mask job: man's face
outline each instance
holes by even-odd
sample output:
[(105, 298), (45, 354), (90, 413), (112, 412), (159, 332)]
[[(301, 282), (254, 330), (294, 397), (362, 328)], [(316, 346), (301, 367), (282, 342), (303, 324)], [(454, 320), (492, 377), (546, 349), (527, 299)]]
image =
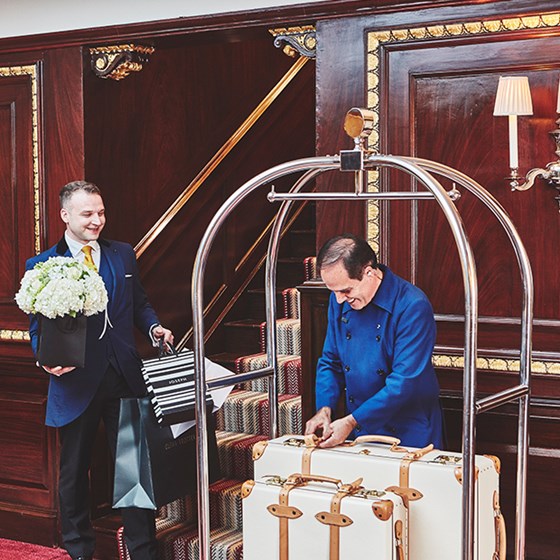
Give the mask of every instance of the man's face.
[(60, 212), (61, 218), (66, 224), (66, 231), (71, 238), (85, 245), (90, 241), (97, 240), (105, 224), (105, 210), (101, 196), (97, 194), (93, 194), (80, 190), (74, 193)]
[(373, 298), (380, 284), (380, 280), (374, 275), (372, 267), (368, 265), (364, 269), (362, 279), (360, 280), (350, 278), (342, 263), (338, 262), (332, 265), (322, 268), (320, 272), (321, 277), (327, 288), (334, 293), (339, 304), (346, 302), (355, 310), (363, 309)]

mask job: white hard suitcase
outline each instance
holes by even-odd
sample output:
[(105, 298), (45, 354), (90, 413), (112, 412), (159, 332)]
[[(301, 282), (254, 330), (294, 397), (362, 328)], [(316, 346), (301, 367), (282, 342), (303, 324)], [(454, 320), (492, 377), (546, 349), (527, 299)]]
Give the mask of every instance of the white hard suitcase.
[(406, 560), (406, 514), (401, 497), (389, 492), (365, 489), (358, 480), (350, 484), (344, 484), (339, 480), (311, 475), (293, 474), (286, 479), (274, 476), (244, 482), (242, 491), (243, 503), (243, 560), (355, 560), (361, 558), (374, 558), (380, 560)]
[[(260, 442), (253, 448), (254, 476), (258, 478), (271, 474), (286, 476), (293, 472), (309, 473), (348, 480), (363, 478), (363, 486), (390, 490), (402, 496), (408, 511), (408, 543), (410, 560), (453, 560), (461, 558), (462, 526), (462, 454), (434, 450), (432, 445), (422, 449), (399, 447), (399, 439), (382, 436), (365, 436), (353, 442), (329, 449), (316, 448), (308, 436), (284, 436), (273, 440)], [(476, 486), (475, 491), (475, 560), (500, 560), (505, 558), (505, 526), (499, 505), (499, 460), (494, 457), (477, 455), (475, 459)]]

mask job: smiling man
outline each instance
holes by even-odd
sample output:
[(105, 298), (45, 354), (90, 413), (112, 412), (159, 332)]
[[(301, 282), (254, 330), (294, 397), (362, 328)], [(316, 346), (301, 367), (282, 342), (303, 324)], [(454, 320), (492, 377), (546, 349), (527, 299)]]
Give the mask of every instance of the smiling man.
[[(166, 342), (174, 342), (172, 333), (161, 326), (141, 284), (134, 251), (129, 244), (100, 238), (106, 221), (105, 210), (99, 187), (86, 181), (75, 181), (64, 186), (60, 193), (60, 216), (66, 227), (64, 235), (58, 244), (27, 261), (25, 269), (32, 269), (36, 263), (57, 256), (74, 257), (99, 272), (105, 284), (109, 299), (106, 313), (88, 317), (85, 362), (83, 369), (63, 364), (39, 364), (50, 376), (46, 418), (46, 424), (58, 428), (61, 443), (59, 485), (61, 529), (63, 544), (73, 560), (92, 560), (95, 548), (95, 536), (89, 516), (89, 465), (99, 424), (102, 418), (113, 459), (116, 447), (120, 398), (146, 395), (146, 390), (141, 371), (141, 361), (135, 345), (134, 326), (156, 343), (161, 337)], [(154, 513), (151, 509), (123, 508), (122, 513), (126, 543), (132, 560), (155, 560), (157, 556)], [(30, 333), (33, 350), (37, 352), (38, 334), (38, 320), (32, 315), (30, 322)]]
[[(317, 268), (326, 286), (331, 292), (328, 315), (328, 328), (322, 355), (318, 362), (316, 380), (316, 403), (318, 412), (306, 423), (306, 434), (318, 433), (321, 437), (320, 447), (333, 447), (352, 437), (363, 435), (386, 435), (399, 438), (404, 445), (419, 447), (432, 443), (437, 447), (442, 447), (442, 418), (439, 400), (439, 387), (431, 361), (436, 332), (435, 321), (430, 303), (422, 291), (393, 273), (385, 266), (378, 264), (376, 255), (366, 241), (348, 233), (328, 240), (317, 255)], [(345, 391), (346, 415), (333, 421), (332, 415), (341, 396)]]

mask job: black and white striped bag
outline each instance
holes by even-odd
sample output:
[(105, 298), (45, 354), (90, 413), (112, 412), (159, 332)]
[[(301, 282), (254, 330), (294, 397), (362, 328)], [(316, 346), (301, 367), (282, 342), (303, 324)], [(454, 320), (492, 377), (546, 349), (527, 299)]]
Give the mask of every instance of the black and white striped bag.
[[(186, 349), (178, 353), (173, 349), (173, 353), (163, 355), (157, 358), (143, 360), (142, 372), (158, 423), (165, 426), (195, 420), (195, 376), (194, 351)], [(206, 394), (206, 407), (212, 407), (213, 403), (211, 395), (207, 389)]]

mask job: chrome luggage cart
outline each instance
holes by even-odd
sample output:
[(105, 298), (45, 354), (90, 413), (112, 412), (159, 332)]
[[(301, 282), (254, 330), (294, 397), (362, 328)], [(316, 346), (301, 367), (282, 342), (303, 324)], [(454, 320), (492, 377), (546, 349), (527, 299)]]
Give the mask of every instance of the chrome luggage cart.
[[(372, 128), (373, 116), (369, 110), (353, 108), (346, 114), (345, 129), (355, 142), (353, 150), (343, 150), (337, 155), (300, 159), (284, 163), (267, 170), (245, 183), (224, 202), (210, 223), (201, 241), (194, 264), (192, 280), (193, 332), (196, 373), (196, 391), (198, 503), (199, 560), (210, 560), (210, 533), (207, 457), (205, 387), (217, 388), (265, 377), (269, 378), (269, 390), (271, 438), (278, 436), (277, 352), (276, 329), (269, 327), (276, 324), (275, 291), (280, 233), (291, 206), (295, 201), (318, 200), (414, 200), (435, 199), (448, 221), (459, 253), (465, 296), (463, 439), (463, 511), (462, 560), (474, 560), (474, 471), (476, 415), (517, 399), (519, 419), (518, 427), (515, 540), (515, 560), (525, 559), (526, 488), (529, 436), (528, 432), (533, 304), (533, 278), (528, 256), (521, 240), (507, 213), (493, 196), (475, 181), (457, 170), (435, 162), (417, 158), (382, 155), (368, 151), (366, 143)], [(288, 193), (277, 193), (273, 186), (268, 194), (269, 202), (281, 202), (270, 236), (266, 265), (265, 293), (267, 332), (267, 366), (255, 371), (213, 379), (207, 383), (204, 360), (203, 288), (205, 267), (210, 249), (219, 229), (229, 215), (249, 194), (281, 177), (304, 172)], [(522, 282), (521, 338), (519, 384), (481, 399), (476, 399), (476, 379), (478, 308), (478, 286), (475, 262), (462, 219), (454, 203), (458, 196), (458, 190), (446, 191), (436, 176), (443, 177), (461, 186), (479, 199), (491, 211), (506, 233), (516, 255)], [(427, 191), (383, 192), (363, 192), (364, 172), (375, 168), (391, 168), (403, 171), (425, 187)], [(353, 192), (302, 192), (303, 188), (318, 175), (327, 171), (354, 172), (355, 186)]]

